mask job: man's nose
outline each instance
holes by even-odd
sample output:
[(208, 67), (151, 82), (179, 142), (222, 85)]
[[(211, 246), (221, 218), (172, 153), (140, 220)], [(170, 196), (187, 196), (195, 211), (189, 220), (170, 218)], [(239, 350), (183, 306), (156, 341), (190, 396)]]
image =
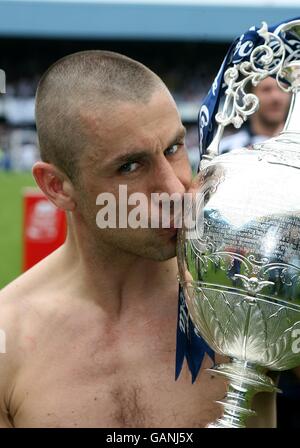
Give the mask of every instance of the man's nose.
[(182, 166), (180, 171), (175, 170), (173, 166), (165, 159), (164, 159), (157, 170), (155, 174), (156, 178), (155, 180), (156, 192), (162, 193), (166, 193), (169, 195), (176, 193), (182, 195), (187, 191), (191, 182), (191, 177), (190, 170), (186, 169)]

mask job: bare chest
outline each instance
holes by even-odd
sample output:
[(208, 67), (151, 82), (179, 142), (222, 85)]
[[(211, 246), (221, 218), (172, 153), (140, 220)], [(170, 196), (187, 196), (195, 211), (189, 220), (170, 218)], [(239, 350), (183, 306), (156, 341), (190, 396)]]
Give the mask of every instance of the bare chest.
[(190, 384), (189, 373), (185, 371), (182, 378), (175, 383), (172, 366), (164, 370), (137, 366), (129, 371), (121, 370), (109, 376), (100, 374), (97, 379), (88, 376), (84, 379), (80, 372), (78, 377), (74, 371), (72, 376), (65, 375), (60, 371), (52, 370), (51, 376), (42, 373), (37, 377), (32, 376), (33, 382), (27, 383), (21, 393), (22, 398), (13, 419), (15, 427), (104, 427), (108, 428), (119, 427), (129, 428), (148, 427), (202, 427), (219, 416), (219, 410), (214, 401), (223, 398), (224, 394), (223, 384), (218, 379), (213, 379), (203, 371), (195, 385)]
[[(203, 368), (196, 382), (192, 386), (189, 371), (185, 367), (179, 379), (175, 382), (175, 335), (166, 329), (159, 334), (151, 332), (133, 332), (120, 339), (110, 338), (103, 340), (92, 338), (85, 338), (62, 342), (61, 337), (47, 343), (41, 340), (37, 347), (31, 350), (11, 396), (11, 413), (15, 427), (104, 427), (108, 428), (121, 427), (202, 427), (219, 416), (220, 411), (214, 401), (223, 398), (225, 391), (225, 386), (221, 380), (211, 377)], [(207, 357), (202, 367), (209, 367), (211, 363)]]

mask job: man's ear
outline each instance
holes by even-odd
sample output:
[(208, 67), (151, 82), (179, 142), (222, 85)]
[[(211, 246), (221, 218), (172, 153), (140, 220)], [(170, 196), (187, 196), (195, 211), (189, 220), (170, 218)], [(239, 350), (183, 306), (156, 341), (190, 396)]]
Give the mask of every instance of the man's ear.
[(75, 191), (72, 183), (67, 176), (56, 167), (49, 163), (38, 161), (33, 165), (32, 172), (34, 177), (39, 187), (51, 202), (55, 204), (59, 208), (68, 211), (74, 211), (76, 207), (75, 196)]

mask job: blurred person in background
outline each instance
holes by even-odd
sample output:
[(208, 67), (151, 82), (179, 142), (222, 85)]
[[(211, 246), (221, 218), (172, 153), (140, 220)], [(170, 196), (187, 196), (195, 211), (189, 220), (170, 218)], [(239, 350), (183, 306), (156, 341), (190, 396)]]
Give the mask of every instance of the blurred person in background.
[(38, 150), (37, 146), (32, 142), (28, 141), (28, 142), (25, 141), (19, 149), (19, 165), (18, 169), (21, 171), (30, 171), (32, 168), (35, 162), (39, 159)]
[(0, 119), (0, 168), (4, 171), (10, 171), (11, 169), (11, 155), (9, 149), (9, 134), (8, 127), (6, 121), (2, 116)]
[(39, 158), (39, 154), (37, 142), (37, 138), (36, 131), (32, 129), (20, 128), (13, 129), (10, 134), (9, 144), (11, 161), (12, 169), (17, 172), (25, 172), (31, 171), (34, 164)]
[(259, 108), (257, 112), (250, 116), (240, 131), (227, 136), (223, 138), (220, 144), (220, 153), (225, 153), (231, 150), (252, 145), (266, 140), (280, 133), (284, 126), (290, 102), (290, 95), (279, 88), (276, 80), (271, 77), (268, 77), (262, 81), (256, 87), (252, 87), (252, 93), (256, 95), (259, 99)]

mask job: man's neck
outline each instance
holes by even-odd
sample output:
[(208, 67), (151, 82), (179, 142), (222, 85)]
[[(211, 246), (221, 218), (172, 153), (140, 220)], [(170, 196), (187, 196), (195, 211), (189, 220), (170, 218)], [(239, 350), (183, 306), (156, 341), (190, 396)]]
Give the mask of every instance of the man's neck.
[(88, 235), (79, 237), (75, 231), (74, 226), (70, 225), (67, 238), (60, 255), (64, 258), (64, 265), (68, 267), (77, 290), (86, 299), (96, 302), (107, 313), (116, 316), (132, 308), (154, 306), (153, 297), (159, 302), (164, 291), (170, 293), (172, 289), (176, 292), (177, 286), (176, 276), (177, 272), (177, 262), (175, 258), (160, 262), (113, 250), (109, 256), (105, 250), (103, 252), (94, 246), (89, 240)]

